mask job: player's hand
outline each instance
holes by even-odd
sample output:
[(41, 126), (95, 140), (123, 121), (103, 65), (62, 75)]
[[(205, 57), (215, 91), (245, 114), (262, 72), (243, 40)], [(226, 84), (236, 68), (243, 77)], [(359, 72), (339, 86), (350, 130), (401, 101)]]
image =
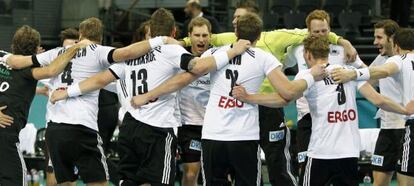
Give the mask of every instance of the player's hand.
[(175, 39), (171, 37), (164, 37), (164, 44), (175, 44), (183, 46), (182, 45), (179, 41), (178, 41)]
[(332, 70), (330, 76), (331, 74), (332, 79), (337, 83), (345, 83), (350, 81), (354, 79), (355, 79), (356, 75), (356, 71), (351, 69), (337, 68), (336, 68)]
[(42, 46), (38, 46), (37, 49), (37, 54), (38, 54), (42, 53), (46, 51)]
[(43, 95), (47, 97), (49, 96), (49, 87), (45, 85), (46, 86), (40, 87), (36, 87), (36, 94), (41, 95)]
[(233, 44), (233, 48), (232, 48), (236, 54), (237, 55), (239, 55), (245, 52), (247, 49), (251, 47), (251, 42), (247, 40), (243, 39), (239, 39), (236, 43)]
[(67, 90), (58, 89), (54, 91), (53, 90), (51, 97), (50, 95), (50, 100), (52, 104), (54, 104), (58, 101), (63, 100), (68, 98), (68, 95)]
[(0, 50), (0, 62), (6, 62), (6, 58), (5, 60), (4, 56), (12, 54), (8, 52), (3, 50)]
[(136, 109), (146, 104), (150, 101), (148, 96), (146, 95), (148, 94), (142, 94), (140, 95), (139, 95), (132, 97), (131, 102), (131, 106)]
[(82, 39), (82, 40), (78, 42), (74, 45), (72, 46), (77, 48), (79, 49), (84, 48), (92, 44), (94, 44), (93, 42), (87, 39)]
[(5, 114), (4, 115), (2, 111), (7, 108), (7, 106), (4, 106), (0, 107), (0, 127), (3, 128), (4, 128), (11, 125), (12, 124), (14, 119), (10, 116)]
[(243, 86), (237, 85), (238, 86), (234, 86), (232, 90), (232, 97), (234, 97), (234, 98), (243, 102), (247, 102), (247, 99), (249, 95)]
[(351, 63), (355, 61), (356, 60), (357, 52), (357, 51), (348, 40), (343, 39), (342, 45), (344, 48), (345, 56), (348, 63)]
[(406, 112), (407, 110), (407, 115), (413, 115), (414, 113), (414, 100), (412, 100), (405, 106)]
[(325, 76), (326, 78), (326, 72), (325, 68), (326, 66), (327, 65), (318, 64), (314, 65), (311, 69), (311, 73), (314, 78), (315, 82), (316, 81), (322, 80)]

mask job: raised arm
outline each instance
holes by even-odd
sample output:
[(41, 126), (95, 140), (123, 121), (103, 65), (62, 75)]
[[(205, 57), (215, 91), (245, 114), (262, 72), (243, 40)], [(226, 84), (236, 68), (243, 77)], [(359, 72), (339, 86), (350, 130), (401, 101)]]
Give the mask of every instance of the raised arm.
[(343, 46), (345, 54), (347, 61), (351, 63), (355, 61), (357, 56), (357, 52), (356, 50), (348, 40), (341, 38), (338, 39), (338, 44), (342, 46)]
[(33, 68), (32, 71), (33, 77), (38, 80), (52, 77), (56, 76), (62, 72), (69, 62), (73, 57), (79, 50), (79, 49), (83, 48), (89, 44), (91, 43), (86, 42), (80, 42), (69, 48), (62, 54), (52, 61), (50, 65), (43, 67)]
[(120, 48), (114, 50), (112, 57), (113, 61), (118, 62), (122, 62), (129, 59), (134, 59), (144, 55), (150, 51), (152, 49), (158, 46), (165, 44), (179, 44), (179, 42), (173, 38), (169, 37), (160, 36), (160, 37), (151, 38), (151, 39), (138, 42), (132, 44), (128, 46)]
[(386, 63), (382, 65), (369, 67), (353, 70), (349, 69), (345, 70), (336, 69), (332, 71), (331, 75), (335, 82), (340, 83), (345, 83), (352, 80), (372, 80), (384, 78), (388, 77), (398, 72), (399, 71), (398, 67), (395, 63), (389, 62), (391, 63)]

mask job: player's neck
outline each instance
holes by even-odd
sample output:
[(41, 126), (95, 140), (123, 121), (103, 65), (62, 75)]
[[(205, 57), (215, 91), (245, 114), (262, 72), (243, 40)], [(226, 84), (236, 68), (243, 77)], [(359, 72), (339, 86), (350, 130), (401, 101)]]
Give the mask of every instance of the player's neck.
[(317, 65), (318, 64), (323, 65), (328, 63), (328, 59), (315, 59), (315, 62), (312, 64)]

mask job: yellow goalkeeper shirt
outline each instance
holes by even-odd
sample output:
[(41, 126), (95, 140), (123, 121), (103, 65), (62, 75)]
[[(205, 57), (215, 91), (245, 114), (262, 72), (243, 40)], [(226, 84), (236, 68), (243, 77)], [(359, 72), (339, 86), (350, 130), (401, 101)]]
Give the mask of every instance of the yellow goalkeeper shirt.
[[(307, 29), (278, 29), (272, 31), (262, 32), (260, 38), (256, 43), (256, 47), (271, 53), (273, 55), (283, 64), (285, 59), (288, 47), (302, 44), (303, 40), (307, 37), (309, 33)], [(236, 42), (237, 38), (233, 32), (228, 32), (224, 33), (216, 34), (211, 34), (210, 45), (215, 46), (221, 46), (229, 44)], [(260, 88), (260, 93), (269, 93), (274, 92), (274, 90), (270, 83), (267, 77), (262, 84)], [(331, 32), (329, 35), (329, 41), (333, 44), (337, 44), (337, 42), (340, 37), (335, 34)], [(188, 37), (183, 39), (186, 46), (191, 46), (191, 42)]]

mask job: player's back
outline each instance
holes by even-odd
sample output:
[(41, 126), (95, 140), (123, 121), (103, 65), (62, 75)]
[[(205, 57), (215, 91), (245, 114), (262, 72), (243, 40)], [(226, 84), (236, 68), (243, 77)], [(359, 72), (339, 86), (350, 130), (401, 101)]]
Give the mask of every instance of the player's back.
[[(78, 51), (65, 68), (64, 71), (55, 77), (51, 78), (51, 89), (64, 88), (73, 84), (78, 83), (96, 74), (109, 67), (108, 56), (109, 52), (114, 48), (95, 44), (93, 44)], [(50, 120), (58, 123), (81, 124), (98, 131), (97, 124), (98, 100), (99, 90), (76, 97), (69, 98), (66, 100), (57, 102), (51, 105), (47, 112)], [(36, 62), (42, 65), (48, 65), (55, 58), (59, 55), (64, 53), (67, 48), (63, 48), (61, 47), (36, 55)]]
[[(110, 67), (121, 80), (125, 80), (126, 91), (129, 96), (134, 96), (145, 93), (157, 87), (175, 75), (180, 70), (181, 54), (188, 53), (185, 49), (178, 45), (163, 45), (155, 48), (143, 56), (135, 59), (125, 61), (125, 64)], [(127, 108), (133, 117), (140, 121), (154, 126), (163, 128), (170, 127), (176, 127), (180, 125), (177, 117), (174, 117), (174, 113), (177, 107), (176, 93), (171, 93), (159, 97), (155, 100), (153, 100), (137, 109)]]
[[(329, 159), (353, 157), (358, 157), (360, 143), (358, 127), (358, 118), (356, 102), (356, 92), (358, 84), (357, 82), (353, 81), (343, 84), (336, 84), (331, 77), (327, 77), (322, 80), (315, 82), (315, 84), (304, 92), (304, 95), (309, 104), (309, 107), (312, 118), (312, 133), (308, 149), (308, 153), (309, 157), (323, 159)], [(340, 68), (343, 66), (337, 65), (330, 65), (326, 68), (328, 72), (335, 68)], [(301, 72), (295, 77), (297, 78), (310, 71), (309, 69)]]
[[(228, 65), (211, 73), (211, 86), (210, 97), (205, 115), (202, 135), (204, 139), (211, 139), (228, 141), (249, 140), (259, 140), (258, 111), (257, 105), (244, 103), (231, 97), (231, 93), (232, 89), (236, 84), (245, 87), (247, 92), (252, 93), (257, 93), (261, 84), (268, 73), (277, 67), (281, 65), (276, 58), (269, 53), (257, 48), (250, 48), (244, 53), (230, 60)], [(229, 45), (216, 49), (212, 49), (206, 52), (208, 56), (208, 52), (226, 51), (231, 46)]]

